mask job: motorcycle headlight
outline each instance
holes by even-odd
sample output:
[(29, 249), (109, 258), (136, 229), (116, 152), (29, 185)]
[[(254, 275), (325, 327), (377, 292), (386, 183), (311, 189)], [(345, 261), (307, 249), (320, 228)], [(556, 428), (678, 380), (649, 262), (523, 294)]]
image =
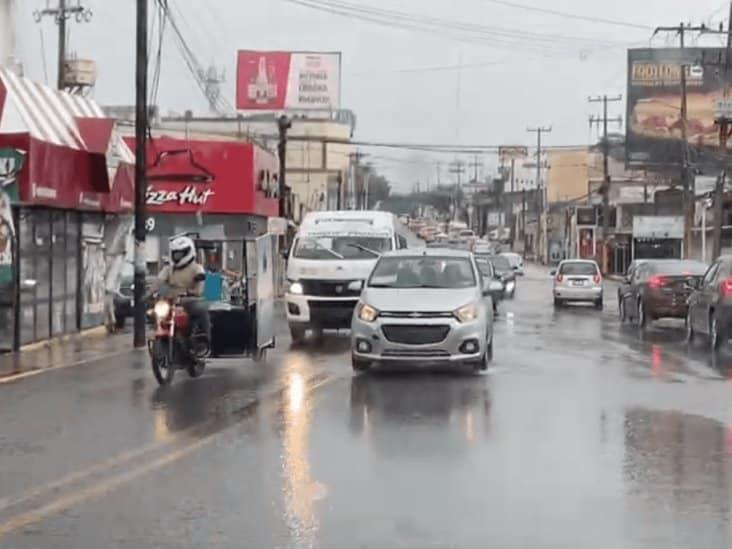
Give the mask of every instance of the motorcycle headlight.
[(170, 311), (170, 306), (169, 302), (162, 300), (155, 302), (154, 309), (154, 313), (157, 318), (162, 320), (168, 318)]
[(371, 306), (365, 303), (359, 303), (358, 308), (358, 318), (363, 321), (370, 323), (375, 321), (378, 316), (378, 310)]
[(456, 309), (453, 313), (457, 320), (462, 323), (468, 323), (474, 321), (478, 316), (478, 307), (474, 302)]
[(296, 281), (291, 283), (289, 289), (289, 293), (293, 294), (302, 295), (304, 291), (302, 284)]

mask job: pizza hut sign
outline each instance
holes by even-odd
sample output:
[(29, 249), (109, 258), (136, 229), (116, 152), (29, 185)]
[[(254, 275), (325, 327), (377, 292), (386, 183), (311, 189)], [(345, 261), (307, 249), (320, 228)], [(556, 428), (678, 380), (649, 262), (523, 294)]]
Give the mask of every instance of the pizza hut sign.
[(194, 185), (189, 185), (180, 190), (163, 190), (153, 187), (149, 187), (146, 194), (146, 205), (159, 206), (167, 204), (188, 205), (206, 205), (209, 199), (215, 194), (213, 190), (207, 189), (199, 191)]

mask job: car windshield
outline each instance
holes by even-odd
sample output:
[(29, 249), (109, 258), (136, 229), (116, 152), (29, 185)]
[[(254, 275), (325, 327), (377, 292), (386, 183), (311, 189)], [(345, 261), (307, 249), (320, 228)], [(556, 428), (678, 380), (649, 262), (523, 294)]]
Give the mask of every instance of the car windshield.
[(701, 276), (707, 271), (707, 265), (697, 261), (664, 261), (651, 263), (650, 271), (654, 274), (672, 276)]
[(376, 265), (369, 281), (369, 287), (414, 289), (415, 288), (434, 288), (455, 289), (472, 287), (476, 285), (475, 273), (470, 259), (462, 257), (417, 256), (419, 257), (394, 257), (382, 258)]
[(494, 276), (493, 268), (491, 262), (486, 259), (482, 258), (476, 258), (476, 264), (479, 270), (484, 277), (491, 278)]
[(297, 239), (293, 256), (300, 259), (331, 260), (375, 259), (383, 252), (391, 250), (392, 246), (391, 238), (382, 236), (305, 236)]
[(566, 275), (579, 275), (592, 276), (597, 273), (597, 268), (594, 263), (584, 262), (567, 262), (560, 265), (559, 274)]
[(508, 271), (512, 269), (512, 267), (507, 257), (503, 256), (495, 256), (490, 258), (491, 263), (492, 263), (495, 270), (500, 272), (504, 271)]

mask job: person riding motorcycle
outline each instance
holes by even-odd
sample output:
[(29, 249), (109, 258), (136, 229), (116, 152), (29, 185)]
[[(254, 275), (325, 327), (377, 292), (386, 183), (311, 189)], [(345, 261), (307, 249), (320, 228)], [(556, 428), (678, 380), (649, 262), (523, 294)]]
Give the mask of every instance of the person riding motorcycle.
[(181, 297), (181, 304), (189, 315), (192, 325), (197, 327), (207, 338), (206, 345), (211, 342), (211, 329), (209, 313), (203, 300), (205, 273), (204, 269), (196, 260), (196, 248), (192, 239), (185, 236), (180, 236), (173, 239), (170, 243), (170, 265), (164, 267), (160, 272), (153, 292), (157, 292), (161, 286), (167, 286), (173, 298)]

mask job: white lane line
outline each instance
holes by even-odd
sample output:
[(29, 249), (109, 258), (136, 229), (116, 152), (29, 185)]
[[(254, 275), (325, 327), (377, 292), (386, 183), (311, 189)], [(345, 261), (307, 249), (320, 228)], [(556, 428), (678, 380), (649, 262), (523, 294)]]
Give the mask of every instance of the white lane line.
[(135, 349), (127, 350), (117, 351), (68, 363), (28, 371), (15, 374), (10, 374), (4, 377), (0, 378), (0, 385), (13, 383), (42, 374), (87, 364), (98, 361), (102, 361), (111, 358), (117, 357), (125, 354), (136, 353), (142, 351)]

